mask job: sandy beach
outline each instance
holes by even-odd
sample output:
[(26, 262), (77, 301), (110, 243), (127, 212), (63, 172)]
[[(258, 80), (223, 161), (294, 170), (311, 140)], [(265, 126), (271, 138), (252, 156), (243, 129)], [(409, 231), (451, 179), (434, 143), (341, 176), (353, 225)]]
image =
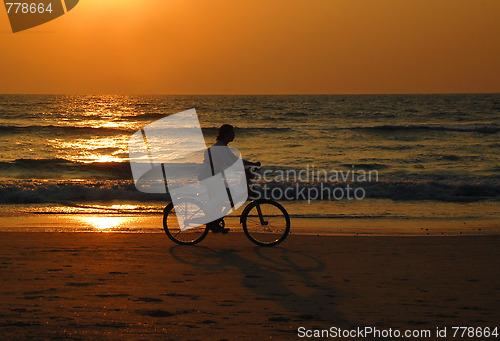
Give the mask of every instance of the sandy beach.
[[(500, 0), (468, 1), (445, 0), (207, 1), (40, 0), (16, 2), (4, 1), (5, 14), (0, 13), (0, 285), (0, 340), (250, 340), (500, 340), (500, 43)], [(205, 239), (195, 246), (177, 245), (174, 234), (191, 228)], [(276, 247), (256, 246), (260, 242), (281, 241)]]
[(292, 235), (280, 246), (273, 248), (260, 248), (253, 245), (240, 232), (224, 235), (210, 235), (198, 246), (185, 247), (175, 245), (161, 234), (79, 233), (34, 233), (0, 232), (2, 242), (1, 267), (0, 333), (5, 339), (50, 338), (83, 339), (201, 339), (218, 340), (249, 339), (298, 339), (298, 328), (319, 329), (334, 327), (345, 329), (370, 326), (382, 329), (419, 330), (458, 326), (496, 327), (500, 325), (500, 259), (499, 236), (472, 236), (450, 237), (423, 236), (401, 237), (337, 237)]

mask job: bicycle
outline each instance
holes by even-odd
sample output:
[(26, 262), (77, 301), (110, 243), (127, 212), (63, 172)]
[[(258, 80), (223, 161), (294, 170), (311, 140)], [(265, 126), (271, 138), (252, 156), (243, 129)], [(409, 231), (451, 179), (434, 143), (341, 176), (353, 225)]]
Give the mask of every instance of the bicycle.
[[(254, 243), (260, 246), (265, 246), (270, 247), (278, 244), (285, 240), (290, 231), (290, 218), (285, 208), (276, 201), (268, 199), (258, 199), (252, 201), (245, 206), (240, 217), (240, 223), (246, 236)], [(165, 232), (170, 239), (175, 242), (182, 245), (193, 245), (202, 241), (213, 228), (211, 224), (217, 225), (221, 230), (225, 226), (224, 217), (208, 224), (181, 230), (177, 219), (177, 215), (184, 215), (182, 218), (185, 224), (189, 225), (190, 221), (194, 222), (201, 217), (205, 217), (204, 208), (205, 204), (195, 199), (189, 198), (179, 200), (182, 202), (174, 207), (172, 202), (165, 207), (163, 214), (163, 227)], [(226, 214), (230, 212), (231, 208), (225, 208)]]

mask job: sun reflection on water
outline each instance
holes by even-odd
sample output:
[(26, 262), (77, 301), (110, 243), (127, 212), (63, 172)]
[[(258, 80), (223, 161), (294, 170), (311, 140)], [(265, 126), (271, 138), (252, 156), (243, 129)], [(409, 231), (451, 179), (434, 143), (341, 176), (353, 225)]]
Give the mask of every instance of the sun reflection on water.
[(62, 139), (53, 139), (49, 141), (58, 152), (58, 157), (73, 161), (86, 163), (101, 162), (123, 162), (128, 156), (128, 147), (127, 145), (128, 137), (124, 135), (119, 135), (121, 136), (87, 139), (75, 139), (70, 141), (66, 141)]
[(97, 230), (104, 231), (111, 231), (120, 229), (124, 225), (127, 220), (127, 217), (119, 217), (99, 216), (97, 217), (81, 217), (79, 220), (83, 223), (92, 227)]

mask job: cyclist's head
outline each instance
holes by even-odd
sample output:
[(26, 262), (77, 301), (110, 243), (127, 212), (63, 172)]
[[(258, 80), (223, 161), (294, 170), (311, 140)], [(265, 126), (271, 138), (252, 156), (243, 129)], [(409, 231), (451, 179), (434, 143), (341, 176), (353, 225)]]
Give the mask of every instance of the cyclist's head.
[(234, 129), (233, 125), (225, 124), (219, 128), (219, 131), (216, 139), (217, 141), (221, 141), (227, 144), (228, 143), (233, 141), (235, 136)]

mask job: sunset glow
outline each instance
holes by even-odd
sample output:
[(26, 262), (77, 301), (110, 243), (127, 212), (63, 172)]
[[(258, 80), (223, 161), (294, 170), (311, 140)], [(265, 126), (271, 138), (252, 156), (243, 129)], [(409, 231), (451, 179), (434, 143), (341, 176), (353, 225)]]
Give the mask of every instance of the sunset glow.
[[(208, 2), (193, 0), (104, 1), (89, 0), (80, 2), (76, 8), (61, 18), (24, 32), (12, 34), (6, 16), (0, 16), (0, 40), (3, 52), (0, 57), (1, 93), (74, 93), (183, 94), (378, 93), (500, 92), (499, 45), (494, 43), (500, 35), (500, 2), (495, 0), (475, 1), (386, 0), (244, 1), (218, 0)], [(38, 58), (43, 50), (44, 58)]]

